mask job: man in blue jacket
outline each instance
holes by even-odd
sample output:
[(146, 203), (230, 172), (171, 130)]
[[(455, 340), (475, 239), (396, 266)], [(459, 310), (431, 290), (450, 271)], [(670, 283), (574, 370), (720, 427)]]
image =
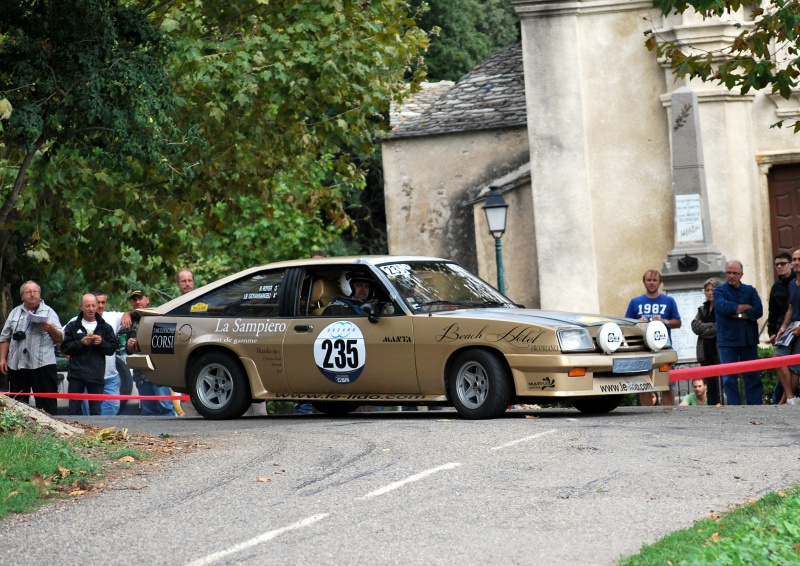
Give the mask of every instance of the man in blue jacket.
[[(717, 342), (721, 364), (758, 359), (758, 337), (759, 331), (757, 321), (763, 314), (762, 303), (755, 287), (741, 283), (743, 268), (741, 261), (731, 260), (726, 264), (725, 271), (726, 282), (714, 289), (714, 309), (716, 313), (717, 333)], [(762, 405), (762, 385), (760, 370), (744, 373), (746, 401), (748, 405)], [(728, 405), (741, 405), (738, 383), (738, 375), (723, 375), (723, 386)]]

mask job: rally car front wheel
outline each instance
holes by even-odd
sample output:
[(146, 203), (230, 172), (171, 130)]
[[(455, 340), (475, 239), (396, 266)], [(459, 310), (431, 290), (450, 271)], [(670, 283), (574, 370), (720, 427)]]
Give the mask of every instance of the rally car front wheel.
[(504, 413), (511, 401), (514, 393), (512, 380), (507, 366), (497, 354), (484, 350), (468, 350), (459, 354), (452, 365), (448, 382), (448, 396), (461, 417), (469, 419), (488, 419), (498, 417)]

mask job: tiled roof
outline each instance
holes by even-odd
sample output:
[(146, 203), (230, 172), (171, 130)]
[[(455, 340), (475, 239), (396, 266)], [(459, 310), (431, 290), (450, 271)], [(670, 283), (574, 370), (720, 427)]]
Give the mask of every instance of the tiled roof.
[(400, 106), (392, 105), (390, 139), (398, 138), (525, 125), (527, 121), (522, 54), (520, 43), (499, 52), (476, 66), (457, 82), (423, 83), (422, 91), (410, 97)]

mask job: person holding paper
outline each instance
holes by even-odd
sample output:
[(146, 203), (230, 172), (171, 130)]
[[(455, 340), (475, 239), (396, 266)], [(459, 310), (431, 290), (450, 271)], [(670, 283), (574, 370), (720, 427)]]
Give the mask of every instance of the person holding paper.
[[(777, 357), (800, 353), (800, 339), (796, 339), (800, 332), (800, 249), (792, 253), (792, 265), (797, 276), (789, 285), (789, 298), (787, 311), (782, 324), (777, 333), (776, 348), (772, 356)], [(800, 399), (795, 394), (798, 384), (798, 373), (800, 373), (800, 364), (791, 366), (784, 366), (777, 368), (778, 377), (783, 389), (783, 394), (778, 404), (799, 405)]]
[[(56, 393), (58, 388), (58, 379), (55, 354), (55, 348), (63, 339), (62, 325), (56, 312), (41, 299), (41, 288), (35, 281), (27, 281), (21, 286), (20, 295), (23, 303), (11, 310), (0, 335), (0, 372), (8, 375), (10, 392)], [(35, 401), (36, 407), (53, 415), (57, 414), (57, 399), (36, 397)], [(29, 403), (29, 398), (17, 397), (17, 400)]]

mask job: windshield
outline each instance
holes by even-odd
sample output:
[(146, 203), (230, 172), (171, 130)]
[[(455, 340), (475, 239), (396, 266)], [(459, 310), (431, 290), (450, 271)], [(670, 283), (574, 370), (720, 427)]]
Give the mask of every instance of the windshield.
[(427, 312), (439, 310), (453, 310), (461, 308), (515, 308), (514, 304), (492, 287), (457, 264), (437, 262), (383, 264), (379, 267), (391, 281), (400, 296), (413, 312)]

